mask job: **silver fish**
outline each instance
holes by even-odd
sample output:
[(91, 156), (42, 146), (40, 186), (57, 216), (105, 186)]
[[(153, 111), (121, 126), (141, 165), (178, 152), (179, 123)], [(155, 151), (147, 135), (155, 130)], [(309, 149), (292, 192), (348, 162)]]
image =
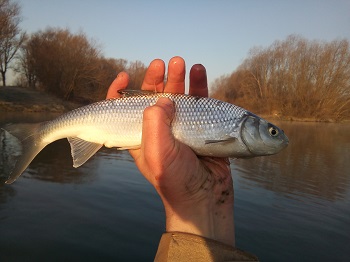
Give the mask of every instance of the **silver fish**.
[(126, 96), (121, 98), (105, 100), (75, 109), (62, 115), (51, 121), (32, 124), (12, 124), (4, 127), (5, 135), (12, 140), (16, 140), (20, 148), (17, 161), (6, 183), (13, 183), (23, 172), (34, 158), (46, 145), (63, 138), (67, 138), (70, 144), (74, 168), (82, 165), (104, 145), (108, 147), (115, 147), (120, 150), (127, 149), (135, 149), (140, 147), (142, 132), (143, 112), (145, 108), (155, 104), (159, 97), (167, 97), (175, 103), (175, 114), (171, 127), (175, 138), (192, 148), (197, 155), (206, 156), (239, 158), (244, 157), (251, 157), (276, 154), (288, 145), (288, 138), (281, 129), (241, 107), (211, 98), (199, 97), (180, 94), (162, 93), (126, 92)]

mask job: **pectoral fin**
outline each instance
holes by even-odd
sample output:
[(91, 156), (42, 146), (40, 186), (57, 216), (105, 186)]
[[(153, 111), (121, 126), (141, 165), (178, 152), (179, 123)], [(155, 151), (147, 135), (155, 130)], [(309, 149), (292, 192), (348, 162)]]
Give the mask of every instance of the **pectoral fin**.
[(98, 151), (103, 145), (86, 141), (76, 137), (69, 137), (67, 138), (70, 144), (71, 148), (71, 153), (73, 160), (73, 167), (77, 168), (78, 167), (82, 165)]
[(226, 142), (233, 141), (237, 139), (238, 138), (233, 137), (229, 137), (224, 139), (210, 140), (205, 140), (205, 144), (221, 143)]

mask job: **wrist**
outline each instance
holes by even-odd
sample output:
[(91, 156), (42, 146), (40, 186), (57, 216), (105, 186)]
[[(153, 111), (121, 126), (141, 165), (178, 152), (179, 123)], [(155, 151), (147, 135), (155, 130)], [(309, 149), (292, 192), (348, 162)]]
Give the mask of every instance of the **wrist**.
[(200, 203), (194, 204), (192, 203), (188, 205), (182, 203), (181, 206), (173, 206), (165, 204), (166, 218), (166, 232), (181, 232), (194, 234), (215, 240), (231, 246), (235, 246), (234, 231), (233, 202), (222, 203), (217, 201), (213, 203)]

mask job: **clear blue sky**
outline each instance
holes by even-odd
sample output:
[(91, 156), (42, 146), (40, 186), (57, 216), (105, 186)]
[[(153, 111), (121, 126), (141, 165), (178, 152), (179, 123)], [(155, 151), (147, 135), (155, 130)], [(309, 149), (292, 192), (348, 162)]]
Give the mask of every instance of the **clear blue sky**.
[(268, 46), (276, 40), (282, 40), (291, 34), (298, 34), (311, 40), (331, 40), (343, 38), (350, 40), (350, 1), (346, 0), (328, 1), (323, 0), (267, 1), (254, 0), (190, 1), (146, 1), (80, 0), (19, 0), (22, 10), (23, 21), (20, 26), (29, 33), (51, 27), (69, 28), (74, 34), (81, 30), (100, 44), (105, 57), (118, 58), (123, 58), (129, 61), (139, 60), (147, 65), (155, 58), (161, 58), (167, 63), (172, 56), (179, 55), (186, 60), (188, 72), (193, 63), (201, 63), (206, 66), (210, 83), (219, 76), (233, 72), (247, 56), (249, 49), (255, 46)]

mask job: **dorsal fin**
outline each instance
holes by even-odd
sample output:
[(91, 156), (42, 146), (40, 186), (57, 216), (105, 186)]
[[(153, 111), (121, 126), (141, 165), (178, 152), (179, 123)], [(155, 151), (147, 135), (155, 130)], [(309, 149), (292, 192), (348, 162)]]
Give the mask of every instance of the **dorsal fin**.
[(103, 145), (86, 141), (82, 139), (75, 137), (69, 137), (67, 138), (70, 144), (71, 148), (71, 153), (73, 160), (73, 167), (77, 168), (78, 167), (82, 165), (98, 151)]
[(129, 97), (141, 95), (152, 95), (156, 93), (155, 91), (145, 90), (134, 90), (126, 89), (117, 90), (119, 91), (117, 92), (121, 94), (125, 97)]

